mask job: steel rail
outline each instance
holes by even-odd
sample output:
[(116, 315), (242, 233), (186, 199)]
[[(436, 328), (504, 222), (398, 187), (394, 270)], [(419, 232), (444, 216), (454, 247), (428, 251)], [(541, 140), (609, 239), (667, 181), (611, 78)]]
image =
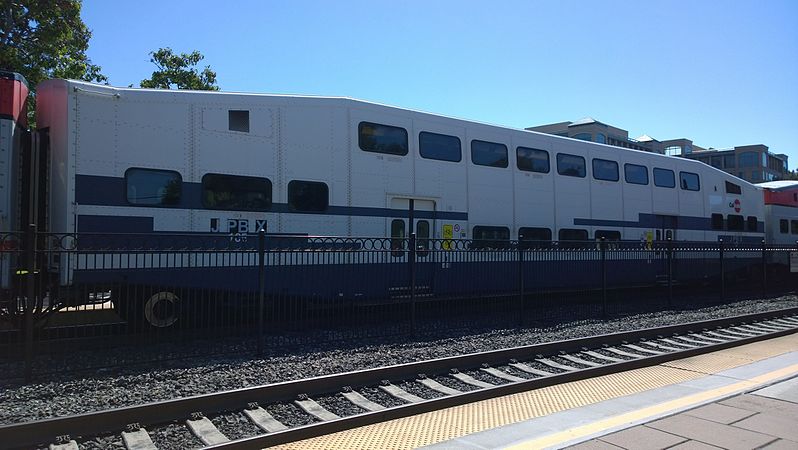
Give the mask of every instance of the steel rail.
[[(420, 374), (443, 374), (454, 368), (467, 370), (509, 361), (534, 359), (540, 355), (552, 355), (652, 338), (698, 332), (798, 314), (797, 307), (774, 311), (580, 338), (403, 364), (239, 389), (38, 421), (0, 426), (0, 442), (8, 448), (25, 447), (55, 441), (59, 436), (68, 435), (90, 436), (125, 429), (128, 424), (154, 425), (187, 419), (196, 412), (212, 413), (244, 409), (253, 402), (273, 403), (292, 400), (303, 394), (319, 395), (337, 393), (345, 386), (355, 389), (378, 384), (382, 380), (402, 380), (416, 377)], [(798, 332), (796, 327), (787, 329), (684, 350), (551, 375), (403, 405), (375, 412), (368, 412), (215, 445), (207, 448), (230, 449), (261, 448), (296, 441), (366, 425), (520, 392), (652, 365)]]

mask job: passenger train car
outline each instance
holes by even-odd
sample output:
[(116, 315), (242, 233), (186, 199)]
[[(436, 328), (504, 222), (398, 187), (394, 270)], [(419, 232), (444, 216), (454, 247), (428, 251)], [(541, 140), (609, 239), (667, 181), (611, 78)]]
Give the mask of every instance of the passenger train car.
[[(41, 199), (40, 228), (55, 233), (86, 235), (101, 233), (191, 233), (199, 235), (248, 236), (263, 228), (271, 235), (331, 236), (404, 238), (414, 232), (419, 240), (438, 239), (486, 241), (585, 241), (597, 239), (637, 241), (646, 246), (659, 240), (691, 241), (760, 242), (766, 235), (767, 214), (762, 189), (701, 162), (436, 115), (346, 98), (116, 88), (70, 80), (52, 79), (37, 86), (35, 143), (46, 198)], [(145, 264), (127, 262), (107, 272), (84, 261), (56, 264), (61, 285), (124, 279), (132, 283), (167, 282), (218, 287), (229, 281), (205, 260), (184, 261), (158, 273)], [(332, 275), (322, 285), (291, 278), (289, 268), (283, 273), (272, 283), (280, 289), (297, 289), (311, 295), (382, 295), (391, 286), (374, 286)], [(334, 274), (333, 264), (315, 259), (318, 270)], [(382, 263), (401, 263), (407, 256), (398, 251)], [(438, 290), (456, 290), (454, 281), (438, 283)], [(254, 270), (251, 260), (232, 270)], [(0, 98), (12, 92), (3, 87)]]

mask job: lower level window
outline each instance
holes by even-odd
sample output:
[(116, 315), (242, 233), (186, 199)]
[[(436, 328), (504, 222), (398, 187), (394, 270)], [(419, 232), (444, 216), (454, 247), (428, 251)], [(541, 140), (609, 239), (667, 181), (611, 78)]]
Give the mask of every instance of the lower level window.
[(561, 241), (588, 241), (588, 234), (587, 230), (579, 229), (560, 229), (558, 233), (558, 239)]
[(779, 223), (780, 223), (780, 233), (783, 234), (789, 234), (789, 221), (785, 219), (781, 219)]
[(206, 174), (202, 179), (202, 201), (205, 208), (233, 210), (265, 211), (270, 208), (272, 197), (272, 186), (270, 180), (265, 178), (212, 174)]
[(405, 221), (402, 219), (393, 219), (391, 222), (391, 244), (392, 256), (399, 257), (403, 256), (405, 247)]
[(595, 230), (595, 236), (596, 240), (601, 240), (603, 237), (607, 241), (621, 241), (621, 232), (616, 230)]
[(322, 182), (304, 181), (293, 180), (288, 183), (288, 204), (290, 209), (294, 211), (298, 211), (319, 212), (327, 209), (329, 202), (329, 198), (328, 185)]
[(135, 205), (146, 206), (174, 206), (180, 203), (182, 184), (182, 179), (179, 173), (174, 171), (132, 168), (126, 171), (125, 175), (127, 199), (128, 203)]
[(744, 231), (744, 219), (742, 215), (731, 215), (731, 214), (727, 216), (727, 230), (732, 231)]
[(485, 226), (475, 226), (473, 230), (473, 241), (472, 248), (503, 248), (508, 245), (510, 237), (510, 229), (507, 227)]

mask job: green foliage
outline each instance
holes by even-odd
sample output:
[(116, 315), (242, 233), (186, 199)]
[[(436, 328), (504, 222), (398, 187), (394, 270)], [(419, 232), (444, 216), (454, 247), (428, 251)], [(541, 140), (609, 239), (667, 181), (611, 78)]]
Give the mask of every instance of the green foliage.
[(167, 47), (150, 53), (151, 61), (158, 68), (149, 79), (142, 80), (140, 84), (142, 88), (180, 89), (199, 90), (220, 90), (216, 83), (216, 73), (207, 65), (200, 73), (195, 66), (205, 57), (197, 51), (187, 54), (183, 53), (179, 54), (173, 53), (172, 49)]
[[(26, 78), (32, 92), (38, 83), (49, 78), (66, 78), (100, 82), (107, 82), (107, 78), (101, 72), (101, 67), (94, 65), (86, 55), (91, 32), (80, 18), (81, 0), (0, 0), (0, 68), (20, 73)], [(32, 120), (33, 101), (29, 105), (29, 115)]]

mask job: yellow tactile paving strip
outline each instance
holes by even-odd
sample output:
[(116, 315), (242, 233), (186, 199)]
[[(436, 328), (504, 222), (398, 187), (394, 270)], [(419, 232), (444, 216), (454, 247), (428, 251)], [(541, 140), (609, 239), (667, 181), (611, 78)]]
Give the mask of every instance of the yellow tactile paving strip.
[(670, 362), (663, 365), (639, 369), (535, 390), (390, 421), (280, 446), (281, 449), (410, 449), (432, 444), (569, 409), (694, 379), (798, 349), (798, 334), (788, 336), (713, 353)]

